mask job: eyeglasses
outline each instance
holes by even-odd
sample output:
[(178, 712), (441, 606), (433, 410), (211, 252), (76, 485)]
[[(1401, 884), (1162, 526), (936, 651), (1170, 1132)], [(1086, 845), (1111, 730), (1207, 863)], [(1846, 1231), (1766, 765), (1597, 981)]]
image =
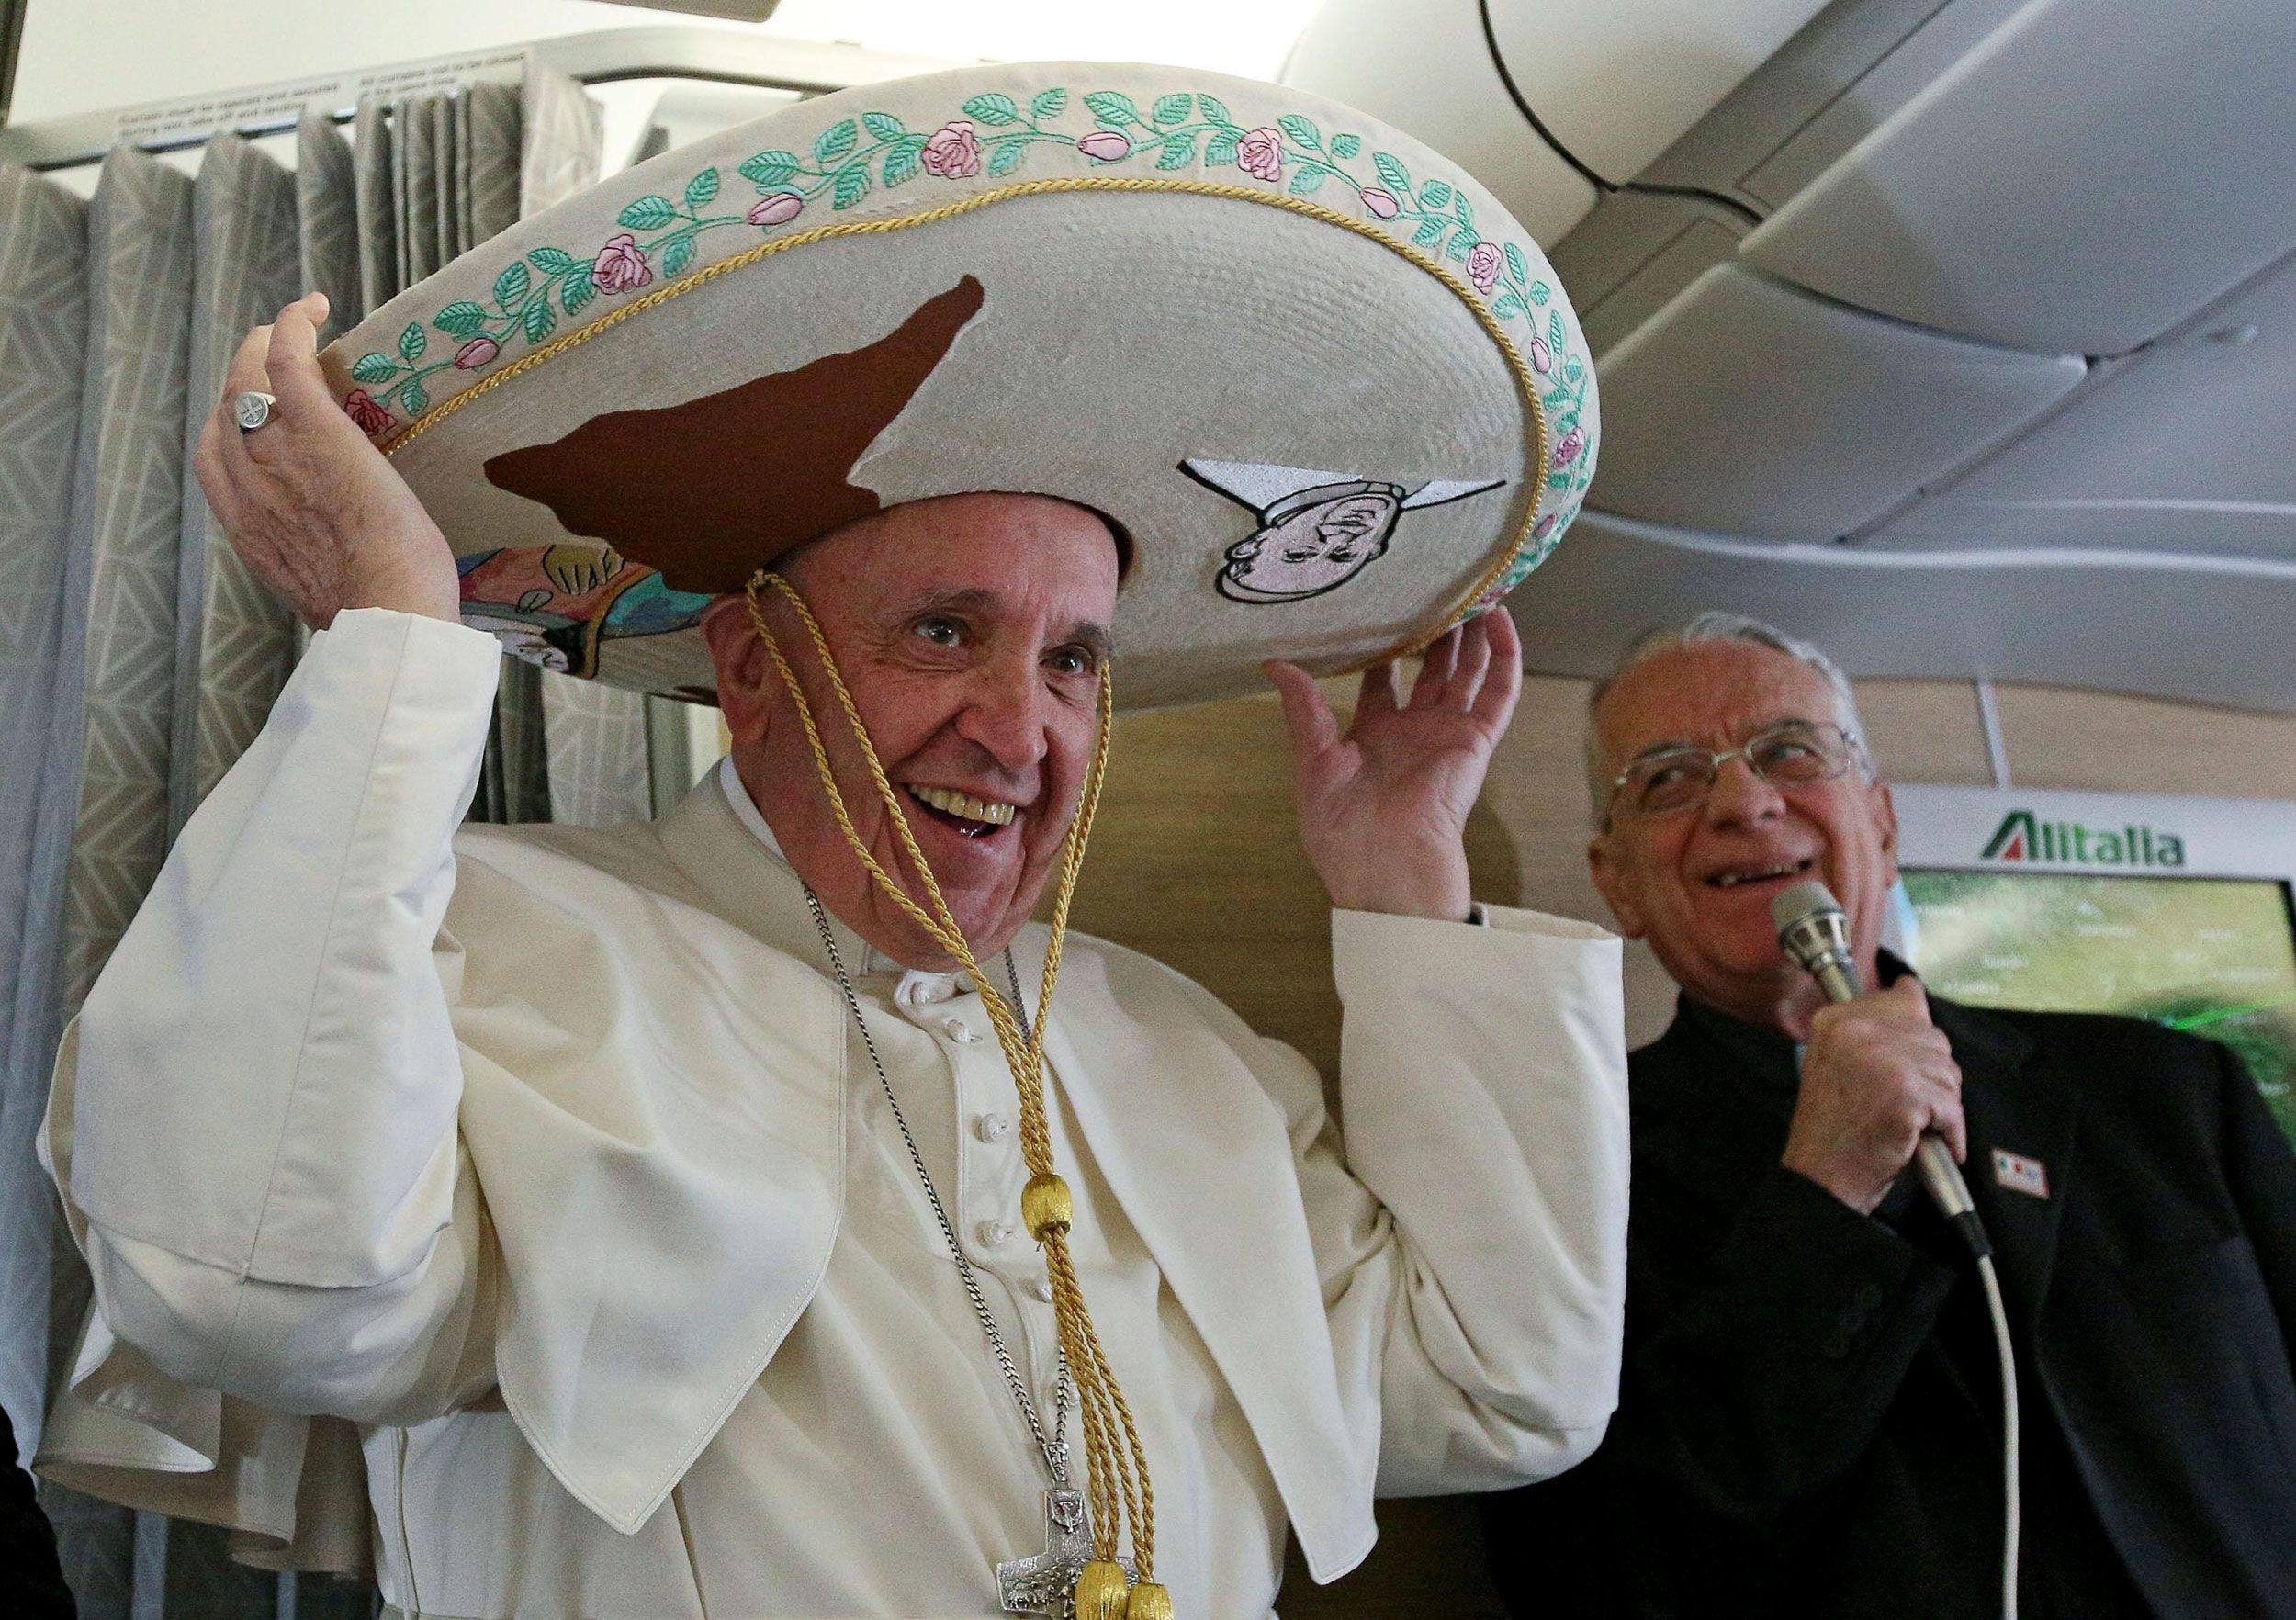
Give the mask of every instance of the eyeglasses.
[(1740, 758), (1759, 778), (1784, 791), (1839, 778), (1864, 755), (1859, 737), (1839, 726), (1792, 720), (1765, 728), (1734, 749), (1714, 750), (1694, 746), (1671, 747), (1637, 758), (1614, 778), (1604, 825), (1620, 804), (1637, 815), (1659, 816), (1705, 805), (1723, 765)]

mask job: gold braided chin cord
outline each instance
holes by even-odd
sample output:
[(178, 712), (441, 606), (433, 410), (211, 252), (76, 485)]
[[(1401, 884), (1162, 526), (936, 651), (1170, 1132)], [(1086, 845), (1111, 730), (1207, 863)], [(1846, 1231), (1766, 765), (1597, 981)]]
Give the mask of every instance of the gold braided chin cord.
[[(1099, 684), (1096, 744), (1084, 793), (1064, 843), (1059, 882), (1033, 1027), (1026, 1032), (980, 966), (945, 900), (876, 752), (819, 624), (796, 589), (776, 571), (760, 570), (744, 587), (748, 613), (795, 704), (838, 827), (872, 880), (974, 980), (1015, 1079), (1020, 1105), (1020, 1144), (1030, 1179), (1023, 1193), (1023, 1221), (1045, 1253), (1060, 1339), (1077, 1387), (1086, 1454), (1094, 1557), (1078, 1582), (1074, 1603), (1078, 1620), (1169, 1620), (1169, 1593), (1154, 1581), (1154, 1497), (1138, 1429), (1090, 1319), (1065, 1239), (1074, 1218), (1071, 1192), (1053, 1168), (1043, 1085), (1043, 1041), (1058, 973), (1069, 907), (1102, 787), (1112, 725), (1112, 682), (1104, 665)], [(853, 825), (809, 702), (762, 613), (760, 587), (777, 591), (800, 617), (861, 751), (872, 782), (932, 906), (929, 913), (872, 854)], [(1130, 1589), (1116, 1559), (1120, 1532), (1127, 1523), (1140, 1581)]]

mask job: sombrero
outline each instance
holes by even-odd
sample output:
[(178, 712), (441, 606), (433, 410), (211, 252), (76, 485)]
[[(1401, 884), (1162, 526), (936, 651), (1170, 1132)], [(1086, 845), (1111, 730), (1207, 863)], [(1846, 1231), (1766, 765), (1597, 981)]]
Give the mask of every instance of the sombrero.
[(1596, 390), (1578, 322), (1539, 249), (1495, 200), (1435, 152), (1349, 108), (1289, 89), (1188, 70), (1072, 63), (982, 66), (832, 94), (652, 160), (512, 228), (391, 301), (321, 356), (336, 397), (411, 483), (457, 553), (465, 619), (546, 666), (633, 688), (709, 700), (715, 677), (696, 624), (703, 606), (793, 547), (884, 507), (944, 494), (1000, 489), (1070, 499), (1107, 515), (1130, 546), (1116, 627), (1126, 707), (1176, 703), (1256, 689), (1271, 656), (1329, 674), (1419, 647), (1523, 579), (1576, 514), (1595, 464)]

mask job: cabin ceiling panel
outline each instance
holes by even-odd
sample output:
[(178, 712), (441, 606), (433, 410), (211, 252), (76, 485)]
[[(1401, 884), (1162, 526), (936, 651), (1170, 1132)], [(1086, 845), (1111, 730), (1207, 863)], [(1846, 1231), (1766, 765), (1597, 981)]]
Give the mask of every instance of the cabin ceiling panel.
[(1654, 523), (1778, 540), (1830, 541), (1869, 524), (2061, 399), (2086, 374), (2078, 357), (2026, 354), (1954, 340), (1835, 306), (1728, 263), (1707, 269), (1680, 296), (1610, 351), (1600, 367), (1604, 431), (1602, 467), (1591, 499), (1604, 510)]
[(2296, 7), (2284, 0), (2215, 0), (2178, 6), (2150, 0), (2042, 0), (1996, 32), (1791, 198), (1742, 244), (1747, 262), (1833, 298), (1913, 323), (2012, 347), (2091, 355), (2124, 354), (2176, 326), (2296, 247), (2296, 105), (2288, 73), (2296, 54)]

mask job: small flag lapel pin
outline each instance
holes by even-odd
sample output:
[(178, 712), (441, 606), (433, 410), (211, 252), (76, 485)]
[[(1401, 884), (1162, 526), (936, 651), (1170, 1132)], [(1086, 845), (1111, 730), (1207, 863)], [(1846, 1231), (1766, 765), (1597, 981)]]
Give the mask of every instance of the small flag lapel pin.
[(2044, 1199), (2049, 1196), (2045, 1166), (2041, 1161), (1996, 1148), (1992, 1153), (1995, 1181), (2005, 1189)]

